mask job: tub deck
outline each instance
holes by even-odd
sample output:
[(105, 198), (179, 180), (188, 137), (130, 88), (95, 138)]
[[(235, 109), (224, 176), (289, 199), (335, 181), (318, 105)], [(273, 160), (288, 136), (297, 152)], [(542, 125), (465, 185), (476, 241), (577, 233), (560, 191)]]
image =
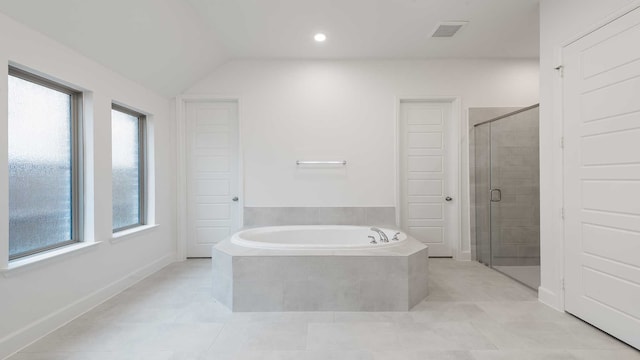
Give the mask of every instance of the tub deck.
[(428, 269), (428, 248), (413, 238), (409, 238), (401, 245), (386, 248), (338, 250), (278, 250), (246, 248), (232, 243), (227, 239), (216, 245), (212, 250), (213, 273), (213, 295), (221, 303), (236, 312), (267, 311), (407, 311), (427, 297)]

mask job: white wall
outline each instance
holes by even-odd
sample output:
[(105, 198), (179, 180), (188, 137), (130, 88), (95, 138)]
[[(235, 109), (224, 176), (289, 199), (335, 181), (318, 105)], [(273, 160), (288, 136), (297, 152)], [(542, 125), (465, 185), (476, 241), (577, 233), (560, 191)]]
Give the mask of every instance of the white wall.
[[(87, 90), (87, 125), (92, 133), (88, 142), (93, 144), (93, 158), (87, 161), (94, 166), (87, 167), (88, 210), (95, 213), (94, 221), (88, 218), (87, 239), (102, 242), (93, 247), (18, 271), (0, 275), (0, 359), (4, 357), (88, 309), (131, 283), (174, 260), (175, 256), (175, 140), (169, 100), (155, 94), (36, 32), (31, 30), (0, 14), (0, 117), (0, 254), (6, 263), (8, 244), (8, 195), (7, 132), (7, 65), (12, 61)], [(127, 238), (117, 243), (111, 243), (111, 144), (110, 116), (112, 99), (148, 113), (155, 142), (153, 146), (155, 181), (155, 220), (161, 226), (135, 237)]]
[(562, 224), (560, 215), (562, 206), (562, 156), (560, 146), (562, 131), (561, 107), (559, 102), (560, 90), (560, 79), (555, 67), (560, 65), (561, 46), (588, 31), (615, 12), (633, 2), (632, 0), (542, 0), (540, 8), (541, 33), (540, 64), (540, 125), (541, 229), (541, 286), (539, 290), (539, 297), (541, 301), (560, 310), (564, 309), (561, 287), (563, 257), (562, 250)]
[[(469, 107), (505, 107), (527, 106), (538, 102), (538, 60), (518, 60), (441, 60), (419, 61), (234, 61), (222, 66), (185, 92), (189, 94), (203, 94), (240, 98), (241, 137), (244, 155), (245, 193), (245, 206), (258, 207), (300, 206), (307, 207), (395, 206), (395, 156), (396, 98), (404, 96), (461, 96), (465, 124)], [(328, 172), (296, 172), (296, 159), (321, 160), (348, 160), (347, 169)], [(469, 250), (467, 215), (465, 235), (465, 251)], [(467, 169), (468, 150), (464, 150), (463, 169)], [(461, 140), (466, 143), (467, 128), (463, 126)], [(462, 174), (461, 178), (468, 182), (468, 175)], [(468, 215), (468, 198), (464, 210)]]

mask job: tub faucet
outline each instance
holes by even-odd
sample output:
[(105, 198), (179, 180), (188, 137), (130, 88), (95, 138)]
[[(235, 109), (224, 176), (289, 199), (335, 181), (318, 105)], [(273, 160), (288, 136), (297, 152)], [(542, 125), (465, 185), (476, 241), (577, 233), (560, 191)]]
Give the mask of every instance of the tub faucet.
[(387, 236), (383, 231), (378, 228), (374, 227), (371, 227), (370, 230), (376, 232), (380, 237), (380, 242), (384, 243), (388, 243), (389, 241), (388, 237)]

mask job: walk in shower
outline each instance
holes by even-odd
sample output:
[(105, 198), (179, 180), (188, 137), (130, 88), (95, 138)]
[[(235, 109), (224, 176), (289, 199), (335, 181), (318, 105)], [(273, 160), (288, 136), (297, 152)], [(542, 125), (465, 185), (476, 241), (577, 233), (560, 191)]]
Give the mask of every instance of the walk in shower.
[(475, 231), (476, 239), (475, 254), (478, 261), (537, 290), (540, 282), (539, 189), (539, 106), (534, 105), (474, 125), (472, 132), (474, 161), (472, 169), (474, 173), (472, 185), (475, 191)]

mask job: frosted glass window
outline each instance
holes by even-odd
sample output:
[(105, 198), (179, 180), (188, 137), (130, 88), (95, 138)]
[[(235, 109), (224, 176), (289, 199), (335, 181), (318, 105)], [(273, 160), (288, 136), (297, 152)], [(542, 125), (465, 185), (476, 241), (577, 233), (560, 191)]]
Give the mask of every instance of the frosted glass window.
[(114, 107), (112, 111), (112, 189), (113, 211), (113, 232), (126, 229), (144, 224), (144, 183), (143, 144), (142, 137), (144, 121), (144, 116), (136, 114)]
[(13, 259), (73, 242), (75, 238), (73, 212), (74, 195), (73, 186), (73, 95), (14, 75), (8, 75), (8, 152), (9, 174), (9, 258)]

